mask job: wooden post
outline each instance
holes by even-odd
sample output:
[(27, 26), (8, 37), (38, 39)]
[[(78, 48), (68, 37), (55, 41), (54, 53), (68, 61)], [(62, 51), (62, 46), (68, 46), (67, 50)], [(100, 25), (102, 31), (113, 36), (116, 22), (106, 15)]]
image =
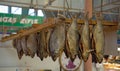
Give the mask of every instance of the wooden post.
[(92, 55), (90, 54), (88, 59), (85, 63), (84, 61), (84, 71), (92, 71)]
[(92, 18), (92, 14), (93, 10), (92, 12), (93, 9), (92, 4), (93, 6), (92, 1), (93, 0), (85, 0), (85, 12), (88, 12), (89, 13), (88, 17), (91, 18)]
[[(92, 0), (85, 0), (85, 12), (88, 12), (88, 18), (92, 18), (92, 11), (93, 13), (92, 8), (93, 10), (92, 5)], [(90, 54), (88, 59), (85, 63), (84, 61), (84, 71), (92, 71), (92, 55)]]

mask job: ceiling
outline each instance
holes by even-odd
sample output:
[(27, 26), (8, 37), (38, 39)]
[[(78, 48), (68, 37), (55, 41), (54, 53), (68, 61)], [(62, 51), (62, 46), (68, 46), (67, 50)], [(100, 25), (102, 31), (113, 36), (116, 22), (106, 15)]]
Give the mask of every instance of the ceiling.
[(85, 9), (84, 8), (84, 0), (0, 0), (0, 4), (4, 5), (15, 6), (22, 7), (26, 7), (31, 8), (32, 7), (33, 8), (46, 9), (59, 10), (57, 9), (62, 10), (66, 7), (67, 8), (68, 8), (67, 4), (67, 2), (69, 6), (69, 10), (72, 11), (77, 11)]
[[(94, 0), (93, 7), (94, 7), (94, 11), (101, 11), (102, 8), (103, 13), (111, 14), (115, 14), (118, 15), (119, 11), (120, 4), (120, 0)], [(102, 4), (102, 5), (101, 6), (101, 4)]]
[[(85, 0), (0, 0), (0, 5), (5, 5), (14, 6), (31, 8), (38, 9), (42, 9), (43, 13), (44, 13), (45, 17), (56, 17), (57, 14), (60, 10), (60, 14), (61, 13), (65, 14), (64, 11), (67, 11), (66, 14), (67, 17), (71, 17), (70, 16), (68, 12), (69, 9), (69, 12), (84, 12), (84, 8)], [(103, 15), (104, 13), (104, 18), (107, 20), (114, 21), (118, 21), (119, 11), (120, 4), (120, 0), (93, 0), (93, 13), (97, 11), (98, 13), (98, 11), (102, 11)]]

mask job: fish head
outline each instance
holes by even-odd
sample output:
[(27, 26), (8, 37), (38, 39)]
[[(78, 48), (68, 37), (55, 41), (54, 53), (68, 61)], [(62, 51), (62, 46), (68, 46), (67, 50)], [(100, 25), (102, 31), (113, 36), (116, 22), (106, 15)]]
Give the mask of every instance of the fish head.
[(85, 53), (84, 51), (82, 55), (83, 56), (83, 60), (86, 62), (88, 60), (89, 54), (88, 52)]
[(53, 61), (57, 61), (56, 60), (58, 56), (57, 54), (54, 54), (51, 56)]
[(77, 54), (71, 53), (70, 56), (71, 61), (73, 62), (75, 59)]
[(70, 58), (73, 63), (76, 57), (76, 55), (72, 56)]
[(97, 55), (96, 53), (97, 59), (97, 60), (100, 64), (101, 63), (103, 59), (103, 55), (99, 53)]

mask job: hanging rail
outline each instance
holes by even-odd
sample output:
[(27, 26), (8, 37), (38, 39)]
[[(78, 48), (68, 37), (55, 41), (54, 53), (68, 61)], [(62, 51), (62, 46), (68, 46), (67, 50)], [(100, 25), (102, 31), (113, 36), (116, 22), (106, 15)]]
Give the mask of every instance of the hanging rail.
[[(39, 31), (46, 28), (54, 27), (55, 25), (56, 24), (52, 24), (55, 22), (53, 18), (50, 18), (46, 20), (49, 21), (43, 24), (35, 26), (35, 25), (32, 26), (34, 27), (28, 30), (26, 30), (17, 34), (12, 35), (4, 37), (0, 40), (0, 42), (4, 42), (10, 40), (11, 40), (25, 36)], [(103, 21), (103, 25), (108, 26), (116, 26), (119, 24), (117, 22)], [(95, 25), (96, 23), (96, 21), (94, 20), (90, 20), (89, 23), (91, 25)], [(84, 22), (84, 20), (79, 19), (77, 20), (78, 24), (83, 24)], [(70, 23), (73, 21), (70, 19), (66, 19), (65, 21), (66, 23)]]

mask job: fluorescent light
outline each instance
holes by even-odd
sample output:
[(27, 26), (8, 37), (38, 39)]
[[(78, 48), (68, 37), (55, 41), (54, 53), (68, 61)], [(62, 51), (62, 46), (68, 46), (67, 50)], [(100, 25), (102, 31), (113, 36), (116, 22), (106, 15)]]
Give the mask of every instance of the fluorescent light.
[(44, 15), (42, 11), (43, 10), (38, 10), (38, 16), (44, 16)]
[(11, 7), (11, 13), (14, 14), (22, 14), (22, 8), (18, 7)]
[(0, 13), (8, 13), (8, 6), (0, 5)]
[(33, 16), (35, 16), (35, 10), (33, 9), (29, 9), (29, 11), (28, 15)]

